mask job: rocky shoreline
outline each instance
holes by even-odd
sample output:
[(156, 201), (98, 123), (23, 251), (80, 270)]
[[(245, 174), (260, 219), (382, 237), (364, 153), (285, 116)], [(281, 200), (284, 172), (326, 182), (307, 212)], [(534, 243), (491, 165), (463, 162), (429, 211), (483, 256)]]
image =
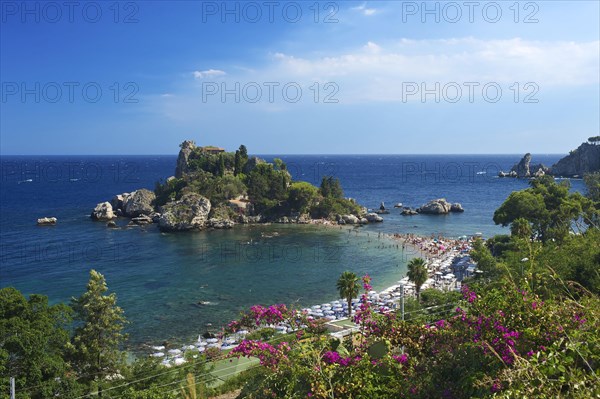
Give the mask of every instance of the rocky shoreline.
[[(116, 194), (111, 200), (97, 204), (90, 216), (92, 220), (106, 222), (108, 227), (115, 227), (115, 219), (120, 218), (130, 218), (128, 226), (142, 226), (155, 223), (161, 231), (187, 231), (209, 229), (228, 229), (237, 224), (265, 224), (269, 223), (292, 224), (324, 224), (324, 219), (312, 219), (308, 214), (297, 214), (275, 218), (268, 218), (262, 215), (251, 215), (239, 214), (233, 218), (215, 217), (209, 217), (211, 210), (211, 203), (206, 197), (195, 193), (186, 193), (178, 200), (170, 202), (156, 209), (153, 204), (156, 197), (154, 193), (146, 189), (142, 189), (129, 193)], [(364, 214), (358, 216), (350, 214), (336, 215), (335, 220), (328, 221), (340, 225), (361, 225), (383, 222), (383, 218), (377, 214), (365, 210)]]
[(579, 178), (589, 173), (600, 172), (600, 148), (595, 137), (589, 139), (589, 143), (583, 143), (576, 149), (572, 151), (566, 156), (550, 167), (540, 164), (531, 164), (532, 158), (530, 153), (525, 154), (523, 158), (508, 171), (500, 171), (498, 177), (507, 178), (538, 178), (548, 174), (555, 177)]

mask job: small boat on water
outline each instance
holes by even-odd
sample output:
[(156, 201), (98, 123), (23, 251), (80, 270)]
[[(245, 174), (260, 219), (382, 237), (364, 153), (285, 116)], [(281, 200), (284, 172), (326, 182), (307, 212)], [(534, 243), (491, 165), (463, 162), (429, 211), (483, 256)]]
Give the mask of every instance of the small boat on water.
[(402, 208), (403, 206), (403, 204), (401, 203), (396, 203), (394, 206), (394, 208)]

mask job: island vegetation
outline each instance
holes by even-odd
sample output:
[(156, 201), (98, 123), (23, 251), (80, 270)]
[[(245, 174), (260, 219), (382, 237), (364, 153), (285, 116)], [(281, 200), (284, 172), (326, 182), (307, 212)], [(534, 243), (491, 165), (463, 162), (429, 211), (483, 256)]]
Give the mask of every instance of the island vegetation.
[(346, 199), (338, 179), (331, 176), (324, 176), (319, 188), (303, 181), (293, 181), (285, 163), (277, 157), (270, 164), (256, 157), (249, 157), (246, 146), (242, 145), (234, 152), (225, 152), (213, 153), (202, 147), (187, 145), (191, 149), (180, 177), (174, 177), (163, 183), (157, 183), (155, 190), (156, 196), (156, 205), (160, 207), (171, 201), (176, 201), (189, 192), (200, 194), (209, 199), (213, 208), (212, 214), (227, 215), (231, 218), (238, 216), (229, 201), (236, 200), (244, 202), (243, 212), (248, 215), (261, 215), (270, 220), (274, 220), (284, 217), (304, 215), (311, 218), (333, 218), (337, 215), (346, 214), (360, 215), (366, 212), (352, 200)]
[(246, 146), (242, 145), (234, 152), (227, 152), (222, 148), (211, 146), (200, 147), (190, 140), (181, 144), (175, 175), (156, 183), (154, 190), (140, 189), (130, 193), (117, 194), (111, 201), (99, 203), (92, 212), (91, 219), (101, 221), (108, 221), (108, 227), (118, 227), (113, 219), (123, 216), (130, 218), (129, 226), (156, 223), (162, 231), (202, 230), (208, 228), (231, 228), (237, 223), (261, 223), (268, 222), (305, 224), (328, 220), (343, 224), (366, 224), (372, 222), (383, 222), (382, 218), (356, 203), (353, 199), (345, 197), (339, 180), (332, 176), (323, 176), (319, 188), (302, 181), (294, 181), (284, 162), (278, 158), (269, 163), (255, 156), (249, 156)]
[[(327, 334), (319, 320), (311, 320), (285, 305), (255, 306), (224, 330), (225, 335), (245, 326), (253, 330), (241, 344), (228, 354), (188, 352), (186, 364), (165, 369), (156, 358), (125, 359), (125, 320), (114, 293), (109, 293), (104, 276), (92, 270), (85, 292), (69, 304), (50, 305), (46, 296), (32, 295), (26, 298), (13, 287), (0, 289), (0, 397), (8, 397), (10, 376), (16, 377), (17, 398), (46, 398), (55, 397), (79, 399), (94, 397), (137, 399), (201, 398), (237, 388), (239, 398), (383, 398), (482, 397), (505, 398), (591, 398), (600, 396), (600, 196), (600, 175), (587, 176), (587, 194), (569, 193), (568, 184), (548, 178), (533, 179), (530, 188), (511, 194), (495, 213), (493, 221), (510, 227), (510, 234), (476, 241), (471, 255), (482, 272), (464, 283), (461, 293), (423, 290), (417, 298), (406, 301), (406, 318), (395, 312), (381, 313), (370, 305), (366, 295), (372, 288), (369, 276), (363, 276), (361, 306), (353, 317), (360, 331), (339, 340)], [(210, 372), (216, 361), (215, 356), (260, 358), (260, 364), (236, 375), (220, 386), (211, 385)], [(290, 186), (286, 187), (287, 200), (275, 203), (267, 195), (264, 209), (315, 205), (298, 197), (339, 199), (338, 185), (332, 180), (317, 191), (306, 186), (296, 194), (297, 204), (290, 200)], [(341, 275), (336, 286), (343, 298), (355, 297), (361, 281), (350, 270)], [(285, 167), (280, 164), (257, 169), (256, 182), (265, 174), (286, 181)], [(284, 321), (298, 328), (292, 334), (275, 335), (270, 325)], [(416, 283), (423, 279), (422, 261), (414, 260), (409, 277)], [(260, 183), (248, 184), (252, 171), (239, 181), (250, 191), (263, 189)], [(239, 175), (210, 173), (212, 179)], [(216, 158), (217, 172), (221, 161)]]

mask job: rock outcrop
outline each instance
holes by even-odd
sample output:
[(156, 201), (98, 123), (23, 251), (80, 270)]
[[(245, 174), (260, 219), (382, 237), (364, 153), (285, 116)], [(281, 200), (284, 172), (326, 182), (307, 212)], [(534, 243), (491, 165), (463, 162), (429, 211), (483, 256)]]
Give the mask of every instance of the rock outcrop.
[(55, 217), (45, 217), (37, 219), (37, 225), (55, 225), (57, 222), (57, 218)]
[(180, 150), (177, 161), (175, 173), (175, 178), (181, 178), (188, 170), (188, 161), (190, 155), (196, 147), (195, 143), (193, 141), (187, 140), (180, 145)]
[[(416, 212), (423, 214), (433, 214), (438, 215), (443, 214), (447, 214), (451, 212), (464, 212), (463, 206), (459, 203), (455, 203), (451, 204), (443, 198), (439, 199), (432, 200), (418, 208)], [(409, 215), (412, 213), (407, 213), (405, 214)]]
[(451, 208), (451, 204), (446, 201), (447, 200), (443, 199), (438, 199), (432, 200), (418, 208), (417, 212), (424, 214), (446, 214), (450, 212)]
[(153, 223), (153, 219), (150, 216), (143, 214), (140, 215), (132, 218), (129, 224), (132, 225), (140, 225), (140, 226), (149, 224)]
[(356, 216), (351, 214), (347, 215), (343, 215), (341, 216), (341, 220), (343, 220), (345, 224), (359, 224), (360, 219)]
[(416, 210), (409, 208), (404, 208), (401, 213), (401, 215), (405, 216), (409, 216), (418, 215), (418, 213)]
[(155, 194), (151, 191), (146, 189), (139, 189), (134, 192), (130, 195), (126, 197), (124, 204), (122, 209), (125, 215), (132, 218), (137, 217), (141, 215), (146, 215), (148, 216), (154, 212), (153, 202), (156, 198)]
[(598, 145), (587, 143), (582, 143), (577, 149), (573, 151), (567, 156), (563, 158), (551, 167), (551, 174), (555, 176), (568, 177), (582, 176), (586, 174), (600, 171), (600, 145)]
[(94, 209), (91, 214), (91, 218), (94, 220), (103, 221), (108, 221), (114, 219), (116, 216), (113, 211), (113, 208), (110, 202), (104, 202), (98, 204)]
[(365, 217), (368, 222), (371, 223), (378, 223), (383, 222), (384, 219), (382, 217), (375, 213), (368, 213)]
[(206, 227), (210, 227), (216, 229), (228, 229), (233, 228), (234, 224), (235, 225), (234, 221), (228, 219), (222, 218), (212, 218), (207, 221)]
[(161, 215), (158, 221), (159, 228), (164, 231), (178, 231), (197, 230), (205, 228), (211, 208), (211, 202), (205, 197), (195, 193), (187, 193), (182, 196), (180, 200), (170, 202), (161, 207)]
[(533, 177), (540, 177), (546, 174), (549, 170), (549, 168), (542, 164), (531, 164), (532, 157), (530, 153), (527, 153), (519, 162), (512, 167), (509, 173), (508, 177), (526, 178)]
[(532, 158), (530, 153), (528, 153), (524, 155), (524, 156), (518, 163), (511, 168), (511, 172), (515, 172), (517, 177), (519, 178), (523, 178), (530, 177), (530, 168), (531, 158)]
[(255, 156), (250, 156), (252, 157), (249, 157), (246, 163), (243, 168), (243, 173), (247, 175), (248, 174), (254, 169), (257, 165), (266, 163), (266, 161), (260, 158)]
[(464, 209), (460, 203), (453, 203), (451, 206), (450, 212), (459, 213), (465, 212), (464, 211)]

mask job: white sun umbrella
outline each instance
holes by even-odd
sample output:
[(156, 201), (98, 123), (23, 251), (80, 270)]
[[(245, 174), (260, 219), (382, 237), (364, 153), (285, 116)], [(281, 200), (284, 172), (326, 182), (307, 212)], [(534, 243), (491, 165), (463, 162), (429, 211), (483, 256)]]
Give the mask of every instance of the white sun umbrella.
[(174, 359), (174, 364), (178, 366), (179, 365), (181, 365), (185, 363), (187, 361), (184, 358), (178, 357)]

